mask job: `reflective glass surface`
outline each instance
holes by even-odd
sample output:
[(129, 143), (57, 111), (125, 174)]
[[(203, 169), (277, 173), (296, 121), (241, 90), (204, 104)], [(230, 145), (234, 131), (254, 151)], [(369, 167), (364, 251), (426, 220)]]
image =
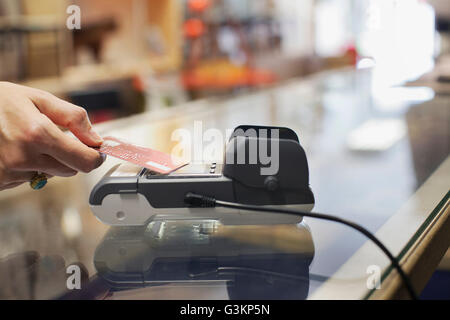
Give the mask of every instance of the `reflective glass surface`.
[[(35, 192), (27, 186), (0, 193), (0, 298), (52, 298), (63, 297), (164, 299), (267, 298), (271, 299), (366, 298), (370, 290), (366, 283), (368, 267), (375, 265), (384, 273), (389, 264), (387, 258), (361, 235), (343, 225), (306, 218), (298, 225), (248, 226), (227, 226), (213, 219), (152, 221), (149, 225), (136, 228), (111, 228), (98, 221), (89, 209), (88, 199), (91, 188), (118, 161), (109, 157), (105, 164), (92, 174), (66, 179), (51, 179), (44, 189)], [(170, 138), (175, 129), (184, 128), (193, 132), (197, 121), (201, 121), (202, 129), (215, 128), (223, 132), (242, 124), (276, 125), (293, 128), (308, 156), (311, 187), (316, 199), (314, 211), (336, 215), (359, 223), (378, 235), (397, 256), (412, 244), (412, 240), (448, 197), (450, 169), (448, 157), (449, 147), (450, 96), (436, 93), (426, 87), (395, 87), (385, 91), (373, 90), (370, 69), (327, 72), (305, 79), (293, 80), (276, 87), (228, 98), (203, 100), (98, 126), (102, 135), (112, 135), (169, 153), (177, 143)], [(82, 290), (67, 290), (67, 267), (75, 263), (82, 268)]]

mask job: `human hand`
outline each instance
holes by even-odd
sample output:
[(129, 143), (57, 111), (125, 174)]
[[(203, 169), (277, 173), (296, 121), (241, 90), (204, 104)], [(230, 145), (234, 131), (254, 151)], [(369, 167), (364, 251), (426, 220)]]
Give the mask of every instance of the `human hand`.
[[(93, 131), (92, 126), (84, 109), (62, 100), (44, 91), (6, 82), (0, 82), (0, 190), (16, 187), (25, 182), (29, 182), (37, 172), (45, 173), (48, 177), (55, 176), (67, 177), (76, 175), (78, 171), (89, 172), (101, 165), (104, 159), (99, 152), (89, 147), (96, 147), (101, 145), (103, 139)], [(69, 129), (79, 140), (72, 138), (64, 133), (58, 126)]]

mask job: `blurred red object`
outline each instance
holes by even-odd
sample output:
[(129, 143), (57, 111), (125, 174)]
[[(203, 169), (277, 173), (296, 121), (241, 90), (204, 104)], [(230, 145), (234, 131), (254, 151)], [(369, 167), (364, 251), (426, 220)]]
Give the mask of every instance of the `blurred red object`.
[(144, 92), (146, 89), (146, 84), (145, 79), (141, 76), (137, 75), (132, 77), (132, 87), (138, 92)]
[(205, 29), (205, 25), (201, 20), (197, 19), (188, 19), (184, 24), (183, 28), (185, 36), (188, 38), (197, 38), (201, 36), (205, 33), (206, 27)]
[(351, 44), (346, 48), (346, 51), (345, 55), (349, 57), (350, 60), (352, 65), (356, 66), (358, 59), (358, 53), (356, 47), (352, 44)]
[(204, 11), (211, 6), (211, 0), (189, 0), (188, 3), (188, 7), (190, 11), (195, 12), (199, 12), (199, 13)]
[(194, 89), (228, 89), (236, 87), (266, 85), (276, 83), (276, 77), (272, 72), (268, 71), (250, 68), (246, 66), (237, 66), (232, 64), (228, 61), (222, 61), (214, 61), (204, 62), (195, 68), (184, 71), (182, 75), (182, 82), (185, 88), (189, 90)]

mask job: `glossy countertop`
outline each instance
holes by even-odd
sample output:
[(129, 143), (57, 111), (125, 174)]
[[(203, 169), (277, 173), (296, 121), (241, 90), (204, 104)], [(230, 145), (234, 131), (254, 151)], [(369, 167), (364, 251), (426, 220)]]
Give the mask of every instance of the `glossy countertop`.
[[(74, 264), (81, 266), (84, 276), (82, 286), (89, 298), (188, 299), (266, 298), (307, 299), (338, 298), (361, 299), (369, 297), (373, 293), (367, 279), (375, 272), (386, 276), (390, 263), (380, 250), (355, 231), (335, 223), (306, 218), (298, 225), (254, 226), (223, 226), (211, 220), (199, 221), (154, 221), (145, 228), (111, 228), (98, 221), (89, 209), (88, 198), (91, 189), (108, 170), (120, 161), (109, 157), (102, 167), (93, 172), (66, 179), (53, 178), (40, 192), (32, 191), (26, 186), (0, 193), (0, 298), (57, 298), (66, 293), (67, 267)], [(335, 215), (357, 222), (376, 234), (399, 259), (414, 245), (433, 220), (447, 214), (450, 174), (449, 147), (450, 95), (435, 92), (427, 87), (397, 87), (374, 90), (370, 69), (354, 70), (347, 69), (322, 73), (305, 78), (291, 80), (277, 86), (231, 96), (194, 101), (171, 108), (155, 110), (128, 118), (98, 125), (97, 130), (104, 136), (110, 135), (169, 153), (177, 144), (172, 135), (178, 128), (192, 132), (200, 125), (203, 132), (211, 128), (224, 132), (242, 124), (252, 124), (290, 127), (296, 132), (308, 158), (311, 188), (316, 200), (313, 211)]]

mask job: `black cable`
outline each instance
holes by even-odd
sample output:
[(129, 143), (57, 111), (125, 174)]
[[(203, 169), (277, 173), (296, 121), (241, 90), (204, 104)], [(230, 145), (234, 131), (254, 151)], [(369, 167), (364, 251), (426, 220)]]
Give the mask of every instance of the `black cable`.
[(355, 223), (335, 216), (324, 214), (288, 209), (273, 207), (250, 205), (241, 204), (237, 203), (218, 200), (214, 198), (189, 192), (185, 197), (185, 202), (191, 206), (200, 207), (214, 207), (218, 206), (244, 210), (264, 212), (276, 212), (286, 214), (309, 217), (337, 222), (348, 226), (358, 231), (374, 242), (385, 254), (390, 260), (393, 266), (398, 272), (402, 279), (408, 292), (413, 300), (417, 300), (418, 298), (416, 293), (409, 279), (401, 267), (397, 260), (378, 238), (365, 228)]

